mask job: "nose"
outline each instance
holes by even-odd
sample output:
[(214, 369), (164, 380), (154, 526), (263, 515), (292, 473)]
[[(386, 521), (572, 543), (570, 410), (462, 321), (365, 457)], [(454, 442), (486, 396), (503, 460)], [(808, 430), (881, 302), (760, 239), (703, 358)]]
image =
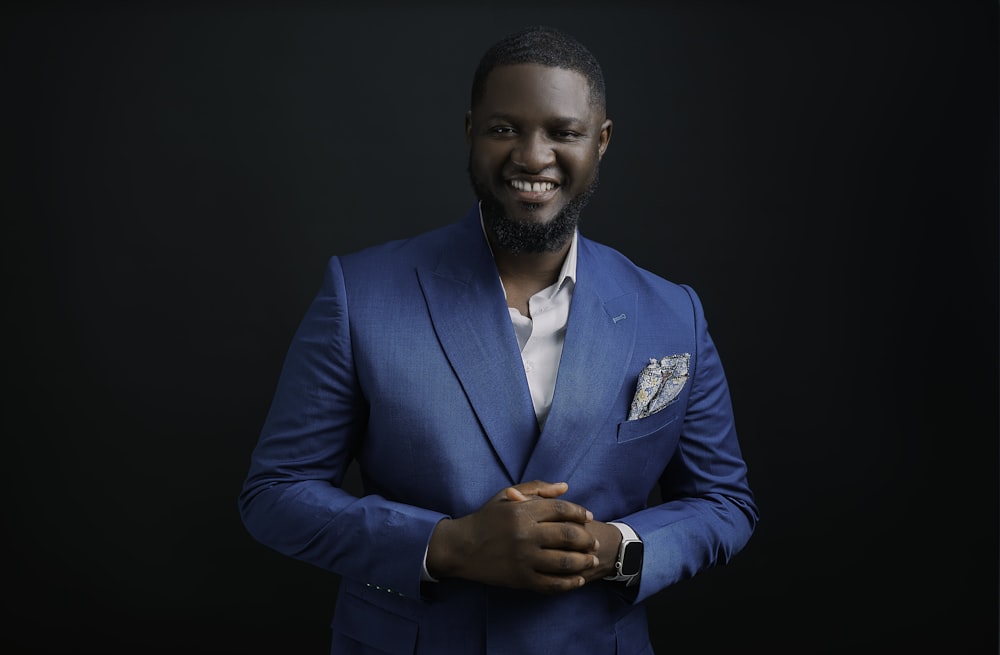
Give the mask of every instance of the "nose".
[(524, 134), (511, 153), (511, 158), (514, 164), (528, 172), (539, 172), (555, 163), (555, 153), (548, 139), (541, 135), (535, 134)]

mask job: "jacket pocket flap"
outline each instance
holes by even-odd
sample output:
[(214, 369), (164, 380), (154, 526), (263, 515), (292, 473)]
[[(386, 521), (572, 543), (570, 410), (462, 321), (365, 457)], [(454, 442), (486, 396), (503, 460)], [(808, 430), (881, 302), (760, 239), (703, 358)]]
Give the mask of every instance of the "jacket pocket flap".
[(353, 594), (342, 594), (338, 600), (334, 614), (333, 629), (354, 640), (377, 649), (391, 655), (405, 655), (414, 653), (418, 631), (418, 624), (415, 620), (392, 612), (365, 600)]
[(623, 421), (618, 424), (617, 439), (619, 443), (645, 437), (664, 428), (674, 422), (681, 416), (683, 407), (682, 405), (675, 403), (660, 411), (641, 419)]

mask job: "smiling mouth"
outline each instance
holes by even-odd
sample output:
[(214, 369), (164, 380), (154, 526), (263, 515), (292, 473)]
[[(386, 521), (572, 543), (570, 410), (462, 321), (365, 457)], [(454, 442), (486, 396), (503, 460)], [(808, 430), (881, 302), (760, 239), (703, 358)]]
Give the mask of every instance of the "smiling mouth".
[(512, 179), (507, 181), (510, 189), (514, 191), (516, 200), (526, 208), (534, 210), (554, 199), (561, 188), (558, 183), (550, 181), (532, 181), (520, 179)]
[(515, 190), (528, 193), (542, 193), (550, 191), (556, 188), (557, 185), (551, 182), (529, 182), (521, 180), (511, 180), (509, 183)]

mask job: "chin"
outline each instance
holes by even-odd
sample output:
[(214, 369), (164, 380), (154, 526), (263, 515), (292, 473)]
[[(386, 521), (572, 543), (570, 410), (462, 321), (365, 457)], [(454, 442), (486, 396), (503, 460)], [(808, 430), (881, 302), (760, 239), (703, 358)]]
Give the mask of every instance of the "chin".
[(549, 223), (558, 216), (564, 205), (555, 206), (551, 206), (551, 203), (545, 205), (534, 203), (522, 203), (518, 202), (513, 208), (505, 208), (506, 214), (514, 221), (527, 224), (531, 224), (544, 225)]

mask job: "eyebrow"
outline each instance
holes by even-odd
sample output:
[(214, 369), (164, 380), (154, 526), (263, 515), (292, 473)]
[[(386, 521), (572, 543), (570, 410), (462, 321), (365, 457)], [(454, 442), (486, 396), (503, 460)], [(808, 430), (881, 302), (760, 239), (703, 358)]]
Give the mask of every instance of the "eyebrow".
[[(576, 117), (568, 116), (570, 117), (557, 117), (548, 122), (553, 126), (558, 127), (565, 127), (586, 125), (586, 121)], [(486, 120), (491, 121), (497, 120), (512, 123), (517, 123), (521, 122), (518, 118), (510, 114), (501, 112), (497, 112), (486, 117)]]

